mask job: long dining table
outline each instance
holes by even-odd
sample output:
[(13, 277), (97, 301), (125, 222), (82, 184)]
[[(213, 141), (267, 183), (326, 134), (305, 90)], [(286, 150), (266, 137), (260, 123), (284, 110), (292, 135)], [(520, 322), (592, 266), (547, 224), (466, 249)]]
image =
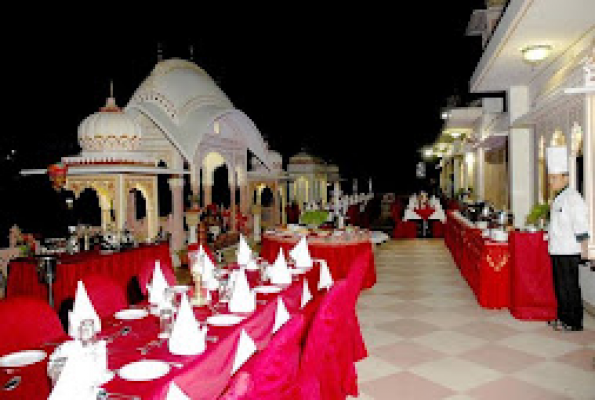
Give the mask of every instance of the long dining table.
[[(172, 272), (172, 262), (168, 243), (164, 242), (156, 244), (142, 244), (137, 247), (120, 251), (105, 251), (95, 250), (73, 254), (65, 254), (58, 256), (58, 262), (55, 280), (52, 284), (55, 310), (59, 310), (64, 300), (73, 299), (76, 290), (77, 282), (87, 275), (92, 274), (106, 275), (112, 278), (124, 288), (127, 288), (132, 278), (137, 276), (141, 290), (148, 279), (147, 272), (151, 271), (157, 259), (163, 267)], [(25, 257), (11, 260), (9, 268), (6, 297), (23, 296), (31, 296), (46, 300), (48, 296), (48, 285), (40, 281), (37, 272), (37, 259), (33, 257)]]
[[(160, 330), (159, 318), (150, 314), (144, 318), (133, 320), (119, 320), (111, 316), (102, 321), (102, 329), (97, 339), (116, 337), (107, 345), (108, 365), (109, 370), (117, 371), (127, 364), (141, 360), (158, 360), (174, 364), (167, 374), (159, 378), (145, 381), (132, 381), (124, 379), (116, 373), (115, 377), (102, 386), (107, 392), (138, 396), (142, 400), (165, 399), (170, 385), (174, 381), (191, 399), (213, 399), (218, 397), (230, 382), (232, 376), (231, 372), (237, 344), (243, 328), (254, 341), (258, 350), (262, 350), (271, 339), (277, 304), (277, 296), (281, 296), (291, 316), (299, 312), (312, 317), (326, 291), (318, 291), (316, 288), (320, 272), (319, 264), (315, 263), (314, 267), (302, 274), (296, 276), (290, 285), (286, 286), (278, 293), (258, 293), (256, 311), (242, 316), (246, 317), (238, 324), (230, 326), (208, 326), (206, 349), (202, 354), (189, 356), (174, 355), (169, 352), (167, 340), (156, 341)], [(17, 370), (23, 382), (14, 390), (2, 393), (3, 400), (24, 399), (33, 400), (45, 398), (44, 393), (48, 393), (51, 383), (46, 373), (48, 358), (40, 362)], [(217, 313), (227, 313), (225, 304), (222, 310), (206, 306), (192, 308), (196, 318), (203, 325), (208, 317)], [(304, 280), (305, 278), (314, 298), (304, 308), (300, 309)], [(251, 287), (262, 285), (259, 271), (247, 271), (247, 276)], [(0, 369), (0, 381), (8, 380), (10, 376), (5, 369)], [(152, 342), (157, 343), (145, 354), (141, 354), (140, 349)], [(50, 355), (55, 348), (53, 344), (43, 348)], [(125, 335), (117, 335), (124, 327), (131, 331)], [(70, 340), (67, 336), (64, 341)]]

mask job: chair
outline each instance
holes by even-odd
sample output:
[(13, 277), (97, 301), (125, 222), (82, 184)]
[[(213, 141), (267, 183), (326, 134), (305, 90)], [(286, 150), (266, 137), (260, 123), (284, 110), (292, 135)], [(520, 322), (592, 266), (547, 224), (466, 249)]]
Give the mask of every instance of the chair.
[(361, 253), (355, 258), (351, 264), (347, 279), (349, 301), (346, 307), (350, 313), (347, 322), (350, 328), (353, 348), (354, 361), (359, 361), (365, 358), (368, 354), (358, 320), (356, 309), (356, 303), (362, 288), (364, 280), (370, 260), (373, 255), (371, 249)]
[[(307, 334), (300, 364), (299, 376), (296, 385), (302, 386), (301, 397), (314, 400), (345, 399), (347, 395), (358, 396), (357, 375), (353, 361), (353, 346), (349, 330), (344, 329), (344, 322), (349, 316), (346, 305), (349, 301), (349, 288), (346, 280), (339, 280), (323, 298)], [(317, 392), (311, 391), (313, 387), (317, 387)], [(310, 391), (304, 396), (304, 390)]]
[(105, 275), (92, 274), (83, 277), (82, 281), (84, 285), (90, 300), (95, 310), (100, 318), (110, 317), (116, 312), (128, 307), (125, 289), (113, 279)]
[(20, 297), (16, 296), (0, 301), (0, 319), (3, 327), (0, 331), (0, 356), (9, 353), (20, 350), (35, 348), (45, 342), (57, 340), (66, 336), (56, 312), (44, 301), (40, 299), (29, 297)]
[(301, 346), (301, 342), (305, 329), (305, 319), (303, 315), (296, 314), (275, 334), (264, 350), (256, 354), (241, 367), (233, 377), (228, 387), (220, 399), (227, 400), (265, 400), (290, 399), (294, 398), (293, 386), (298, 375)]

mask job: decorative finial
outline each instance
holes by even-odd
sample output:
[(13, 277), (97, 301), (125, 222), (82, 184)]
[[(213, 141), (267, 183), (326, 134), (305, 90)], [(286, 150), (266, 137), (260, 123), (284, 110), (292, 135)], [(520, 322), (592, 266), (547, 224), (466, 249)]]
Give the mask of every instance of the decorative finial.
[(194, 60), (194, 47), (191, 43), (189, 46), (189, 60), (193, 62)]
[(114, 89), (113, 80), (110, 80), (110, 94), (106, 101), (106, 103), (104, 107), (100, 108), (100, 111), (105, 112), (120, 112), (121, 110), (117, 105), (114, 96)]
[(110, 80), (110, 98), (114, 98), (114, 91), (113, 80), (114, 79)]

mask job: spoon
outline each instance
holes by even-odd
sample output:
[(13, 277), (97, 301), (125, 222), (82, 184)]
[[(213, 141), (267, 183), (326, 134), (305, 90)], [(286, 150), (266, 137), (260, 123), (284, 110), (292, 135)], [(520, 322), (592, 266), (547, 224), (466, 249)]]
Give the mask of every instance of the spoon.
[(3, 385), (2, 389), (6, 391), (11, 391), (15, 389), (20, 383), (22, 379), (21, 376), (17, 376), (19, 375), (15, 376), (9, 380)]
[(106, 339), (108, 343), (110, 343), (118, 337), (122, 336), (122, 337), (126, 336), (130, 333), (131, 329), (130, 325), (125, 327), (122, 328), (122, 329)]
[(100, 388), (97, 394), (96, 400), (118, 399), (121, 399), (140, 400), (139, 396), (130, 395), (118, 393), (114, 393), (108, 392), (104, 389)]

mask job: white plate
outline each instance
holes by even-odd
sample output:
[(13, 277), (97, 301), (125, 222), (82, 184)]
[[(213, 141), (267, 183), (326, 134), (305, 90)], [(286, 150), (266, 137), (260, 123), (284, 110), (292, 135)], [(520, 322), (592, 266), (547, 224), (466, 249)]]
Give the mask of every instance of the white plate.
[(190, 286), (184, 285), (175, 285), (177, 286), (173, 286), (172, 288), (175, 293), (185, 293), (190, 290)]
[(167, 374), (170, 369), (170, 365), (166, 362), (154, 360), (142, 360), (135, 362), (129, 363), (118, 370), (118, 374), (122, 379), (130, 381), (147, 381), (159, 378)]
[(309, 271), (309, 269), (296, 268), (294, 269), (290, 269), (290, 273), (293, 275), (298, 275), (303, 274)]
[(123, 320), (132, 320), (141, 319), (147, 316), (148, 312), (144, 309), (125, 309), (115, 313), (114, 316), (116, 319)]
[(33, 364), (43, 360), (47, 356), (46, 352), (39, 350), (24, 350), (8, 354), (0, 358), (0, 367), (10, 368), (21, 367)]
[(267, 294), (277, 293), (281, 291), (283, 289), (282, 288), (278, 286), (268, 285), (263, 285), (265, 286), (260, 286), (253, 288), (254, 292), (258, 293)]
[(206, 321), (207, 324), (215, 326), (231, 326), (237, 324), (245, 318), (242, 316), (230, 314), (218, 314), (208, 317)]

